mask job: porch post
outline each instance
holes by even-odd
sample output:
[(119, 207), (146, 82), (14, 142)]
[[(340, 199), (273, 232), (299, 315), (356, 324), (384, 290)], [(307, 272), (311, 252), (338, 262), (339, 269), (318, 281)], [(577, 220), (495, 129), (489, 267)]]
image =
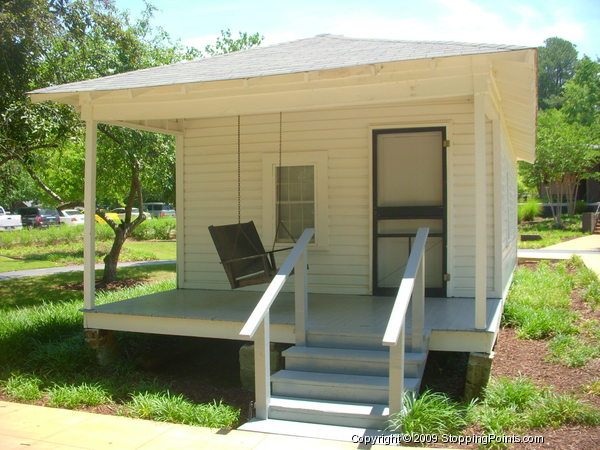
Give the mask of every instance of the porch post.
[(416, 275), (414, 288), (412, 296), (412, 316), (411, 321), (412, 327), (411, 346), (412, 350), (420, 352), (423, 351), (424, 323), (425, 284), (424, 282), (425, 276), (425, 254), (423, 254)]
[(307, 275), (307, 250), (305, 248), (295, 264), (294, 271), (295, 295), (295, 335), (296, 345), (302, 346), (306, 344), (306, 325), (308, 312)]
[(402, 411), (404, 390), (404, 374), (405, 332), (405, 322), (403, 322), (400, 331), (396, 345), (389, 346), (389, 415)]
[(255, 399), (256, 417), (259, 419), (267, 419), (270, 400), (270, 335), (269, 330), (270, 326), (269, 313), (268, 311), (256, 332), (254, 342), (255, 387)]
[(85, 172), (84, 187), (84, 297), (84, 309), (93, 309), (95, 305), (95, 217), (96, 185), (96, 155), (97, 133), (97, 123), (88, 116), (86, 120)]
[(178, 220), (176, 220), (176, 271), (177, 289), (183, 288), (185, 278), (184, 269), (185, 238), (184, 225), (185, 207), (184, 202), (184, 137), (182, 133), (175, 136), (176, 162), (176, 212)]
[(486, 215), (487, 207), (487, 178), (485, 120), (485, 107), (486, 97), (484, 92), (476, 92), (474, 96), (474, 134), (475, 146), (474, 150), (475, 168), (475, 182), (474, 187), (475, 193), (475, 311), (474, 324), (476, 329), (485, 329), (486, 323), (487, 279), (487, 219)]

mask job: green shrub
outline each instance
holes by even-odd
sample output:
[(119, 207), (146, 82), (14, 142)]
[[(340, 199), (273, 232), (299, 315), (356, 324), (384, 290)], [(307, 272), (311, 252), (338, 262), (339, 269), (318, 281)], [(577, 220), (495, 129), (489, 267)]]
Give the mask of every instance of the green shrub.
[(529, 198), (526, 202), (518, 205), (518, 218), (519, 222), (528, 221), (532, 221), (537, 217), (541, 215), (543, 209), (542, 205), (537, 198)]
[(587, 286), (582, 293), (583, 300), (591, 304), (592, 309), (595, 310), (600, 304), (600, 280), (595, 280), (587, 285)]
[(600, 357), (600, 346), (596, 345), (591, 345), (587, 343), (578, 336), (568, 335), (562, 335), (560, 334), (553, 337), (549, 344), (550, 355), (548, 359), (550, 362), (559, 363), (569, 367), (580, 367), (584, 365), (591, 359)]
[(95, 367), (95, 358), (93, 350), (86, 345), (84, 341), (84, 337), (82, 331), (73, 335), (65, 337), (62, 339), (45, 343), (41, 343), (34, 348), (27, 359), (27, 365), (32, 369), (41, 372), (56, 374), (77, 374), (82, 373), (91, 367)]
[(83, 383), (78, 385), (56, 385), (48, 390), (49, 399), (48, 400), (48, 405), (52, 406), (70, 408), (74, 408), (82, 406), (97, 406), (97, 405), (110, 402), (111, 398), (104, 388), (97, 384), (91, 384)]
[(468, 424), (466, 419), (468, 408), (452, 401), (445, 394), (428, 391), (426, 391), (419, 396), (413, 394), (405, 395), (403, 405), (403, 412), (396, 414), (390, 418), (388, 429), (393, 432), (412, 433), (429, 433), (438, 435), (447, 434), (458, 434)]
[(131, 415), (141, 418), (215, 428), (232, 427), (239, 418), (239, 410), (221, 403), (195, 404), (184, 398), (181, 394), (175, 395), (168, 391), (164, 393), (151, 393), (147, 392), (135, 394), (127, 405)]
[(587, 205), (585, 201), (583, 200), (577, 200), (575, 206), (575, 214), (581, 214), (587, 211)]
[(555, 427), (565, 424), (594, 425), (600, 422), (600, 412), (586, 403), (573, 396), (556, 394), (547, 389), (537, 387), (531, 380), (524, 378), (510, 379), (502, 377), (496, 379), (492, 379), (484, 391), (484, 400), (469, 409), (469, 420), (481, 426), (486, 433), (501, 434), (508, 431), (516, 432), (549, 425)]
[(176, 218), (165, 218), (161, 219), (146, 220), (134, 230), (131, 236), (135, 239), (140, 240), (167, 240), (171, 238), (171, 234), (176, 228)]
[(17, 374), (18, 375), (11, 375), (6, 382), (3, 390), (10, 399), (22, 402), (34, 402), (39, 400), (42, 398), (43, 394), (40, 388), (42, 381), (38, 378), (34, 376)]

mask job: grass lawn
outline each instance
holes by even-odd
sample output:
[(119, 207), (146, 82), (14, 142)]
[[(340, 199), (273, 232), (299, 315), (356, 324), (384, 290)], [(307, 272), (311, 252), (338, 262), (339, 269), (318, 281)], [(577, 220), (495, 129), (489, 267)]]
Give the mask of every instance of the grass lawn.
[(519, 225), (519, 234), (537, 234), (541, 236), (542, 240), (532, 241), (523, 241), (519, 240), (517, 247), (531, 249), (541, 248), (559, 243), (563, 241), (587, 235), (589, 234), (582, 231), (582, 226), (581, 215), (563, 216), (564, 229), (558, 229), (554, 228), (554, 223), (553, 219), (543, 219), (539, 218), (531, 222), (524, 222)]
[[(3, 272), (69, 265), (83, 264), (83, 243), (79, 240), (68, 243), (39, 244), (35, 245), (19, 245), (6, 248), (0, 248), (0, 272)], [(119, 260), (123, 262), (128, 261), (140, 261), (176, 259), (176, 241), (140, 241), (126, 240)], [(98, 241), (96, 245), (96, 260), (99, 264), (111, 248), (112, 241)]]
[[(78, 409), (218, 428), (233, 426), (239, 419), (240, 409), (222, 402), (217, 392), (228, 392), (213, 389), (216, 384), (212, 384), (207, 398), (192, 398), (184, 393), (173, 374), (174, 363), (172, 359), (181, 349), (176, 340), (182, 338), (126, 333), (116, 334), (122, 352), (111, 366), (100, 366), (83, 339), (81, 273), (69, 273), (46, 276), (0, 281), (0, 399), (50, 406)], [(119, 269), (119, 278), (128, 285), (142, 284), (114, 291), (99, 291), (97, 298), (97, 304), (115, 301), (174, 288), (175, 265), (161, 265)], [(196, 359), (200, 362), (201, 373), (211, 373), (220, 360), (227, 359), (237, 363), (237, 358), (226, 358), (222, 345), (211, 343), (204, 346), (215, 353), (214, 358), (208, 365), (197, 348), (181, 360), (187, 374)], [(185, 379), (183, 385), (205, 385), (205, 380), (195, 372), (190, 379)], [(167, 363), (151, 370), (146, 367), (160, 355)], [(228, 368), (225, 372), (239, 383), (237, 371)], [(97, 271), (97, 279), (101, 277), (103, 271)]]

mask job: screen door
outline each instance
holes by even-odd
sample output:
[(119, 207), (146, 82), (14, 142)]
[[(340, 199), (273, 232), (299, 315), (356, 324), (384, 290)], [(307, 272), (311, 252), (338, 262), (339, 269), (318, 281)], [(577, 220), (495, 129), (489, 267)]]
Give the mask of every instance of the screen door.
[(446, 227), (445, 162), (445, 128), (373, 130), (373, 226), (373, 279), (375, 295), (395, 295), (403, 275), (418, 227), (428, 227), (430, 231), (426, 246), (425, 261), (425, 284), (427, 296), (445, 296)]

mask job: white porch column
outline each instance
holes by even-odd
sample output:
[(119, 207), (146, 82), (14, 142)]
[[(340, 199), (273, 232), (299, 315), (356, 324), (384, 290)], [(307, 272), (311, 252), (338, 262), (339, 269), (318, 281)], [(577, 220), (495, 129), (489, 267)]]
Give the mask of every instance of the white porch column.
[(97, 132), (97, 123), (89, 118), (86, 121), (85, 173), (84, 186), (84, 211), (85, 215), (84, 228), (84, 309), (93, 309), (95, 305), (95, 212), (96, 190), (96, 154)]
[(487, 274), (487, 219), (486, 215), (487, 205), (486, 186), (487, 182), (485, 118), (486, 94), (481, 92), (476, 92), (474, 96), (474, 134), (475, 182), (474, 186), (475, 202), (475, 311), (474, 324), (476, 329), (486, 329)]
[(184, 138), (183, 134), (177, 134), (175, 137), (176, 161), (176, 206), (177, 210), (176, 233), (176, 247), (177, 251), (176, 256), (176, 266), (177, 288), (183, 288), (185, 278), (184, 273), (184, 256), (185, 242), (184, 219), (184, 143)]

